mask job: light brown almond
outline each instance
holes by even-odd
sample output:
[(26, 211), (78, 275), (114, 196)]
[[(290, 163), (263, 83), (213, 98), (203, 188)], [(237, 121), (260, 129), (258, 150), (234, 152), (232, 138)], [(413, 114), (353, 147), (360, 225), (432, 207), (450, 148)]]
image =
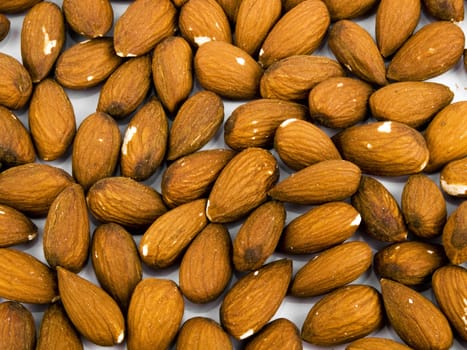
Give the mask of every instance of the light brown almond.
[(452, 264), (461, 264), (467, 261), (467, 201), (463, 201), (449, 216), (443, 230), (442, 241), (446, 254)]
[(334, 21), (342, 19), (348, 19), (357, 17), (362, 16), (368, 13), (377, 2), (376, 0), (359, 0), (350, 2), (345, 0), (323, 0), (329, 10), (332, 20)]
[(461, 159), (449, 162), (442, 170), (440, 176), (440, 184), (443, 191), (451, 196), (463, 198), (467, 198), (467, 157)]
[(2, 349), (14, 349), (31, 350), (35, 349), (36, 339), (36, 332), (34, 319), (32, 313), (21, 304), (14, 301), (5, 301), (0, 304), (0, 336)]
[(0, 215), (0, 247), (6, 247), (31, 241), (37, 237), (38, 229), (37, 227), (29, 218), (19, 211), (9, 206), (0, 204), (0, 211), (3, 215)]
[(206, 349), (217, 350), (233, 350), (233, 345), (227, 333), (221, 328), (219, 324), (210, 318), (202, 317), (193, 317), (185, 322), (179, 332), (176, 345), (176, 350)]
[(4, 40), (8, 34), (10, 30), (10, 26), (11, 24), (9, 20), (4, 14), (0, 14), (0, 41)]
[(42, 0), (4, 0), (0, 6), (0, 12), (7, 13), (16, 13), (24, 11), (30, 8)]
[(268, 350), (273, 348), (275, 349), (302, 350), (303, 348), (298, 328), (290, 320), (283, 318), (279, 318), (269, 323), (256, 335), (249, 341), (245, 347), (245, 350)]
[(0, 104), (11, 109), (20, 109), (26, 105), (32, 92), (32, 83), (30, 75), (26, 69), (16, 58), (4, 53), (0, 53), (0, 76), (2, 76), (0, 83)]
[(366, 337), (354, 341), (347, 346), (345, 350), (371, 350), (375, 349), (396, 350), (410, 350), (411, 348), (401, 343), (395, 341), (391, 339), (371, 337)]
[(113, 11), (112, 6), (109, 0), (102, 0), (98, 1), (88, 0), (64, 0), (62, 6), (63, 11), (67, 22), (73, 31), (81, 35), (91, 38), (102, 37), (111, 29), (113, 22)]
[(423, 4), (424, 4), (427, 11), (430, 15), (440, 20), (443, 20), (459, 22), (464, 19), (464, 1), (456, 0), (423, 0)]

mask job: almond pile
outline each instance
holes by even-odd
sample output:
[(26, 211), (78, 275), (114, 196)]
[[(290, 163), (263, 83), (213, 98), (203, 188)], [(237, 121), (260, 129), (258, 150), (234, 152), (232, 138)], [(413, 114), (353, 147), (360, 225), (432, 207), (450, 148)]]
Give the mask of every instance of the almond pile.
[(463, 0), (141, 0), (118, 2), (107, 0), (1, 0), (0, 13), (0, 349), (93, 349), (102, 346), (134, 350), (157, 349), (269, 349), (439, 349), (463, 348), (467, 338), (467, 100), (441, 79), (454, 71), (459, 81), (466, 81), (465, 35), (459, 23), (465, 18)]

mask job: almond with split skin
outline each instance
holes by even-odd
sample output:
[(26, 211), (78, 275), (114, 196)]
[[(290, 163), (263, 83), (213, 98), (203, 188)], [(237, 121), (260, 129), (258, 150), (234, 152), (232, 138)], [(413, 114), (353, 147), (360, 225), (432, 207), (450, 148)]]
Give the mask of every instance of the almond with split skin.
[(43, 79), (35, 88), (30, 102), (28, 118), (30, 131), (39, 157), (44, 160), (55, 160), (65, 154), (72, 142), (76, 132), (76, 120), (73, 106), (65, 90), (55, 81), (51, 79)]
[(94, 1), (90, 0), (85, 1), (79, 0), (64, 0), (62, 6), (63, 11), (67, 22), (73, 31), (81, 35), (91, 38), (102, 37), (111, 29), (113, 22), (113, 10), (109, 0)]
[(275, 62), (284, 58), (294, 55), (306, 55), (310, 54), (320, 46), (330, 24), (330, 18), (328, 10), (326, 6), (322, 1), (314, 0), (307, 0), (300, 3), (289, 11), (284, 14), (272, 28), (263, 43), (259, 52), (259, 61), (262, 66), (266, 68)]
[(461, 264), (467, 261), (467, 201), (463, 201), (451, 214), (448, 218), (442, 234), (442, 242), (447, 256), (452, 264)]
[(467, 157), (461, 159), (450, 162), (442, 169), (440, 176), (440, 184), (443, 191), (451, 196), (463, 198), (467, 198)]
[(283, 180), (269, 190), (268, 195), (277, 200), (301, 204), (316, 204), (342, 200), (351, 196), (358, 188), (361, 175), (360, 169), (354, 164), (348, 161), (342, 160), (326, 160), (316, 163), (294, 173), (287, 178)]
[(283, 318), (278, 318), (268, 324), (256, 335), (249, 341), (245, 347), (245, 350), (266, 350), (274, 348), (277, 349), (302, 350), (303, 347), (298, 328), (290, 320)]
[(251, 272), (239, 279), (227, 293), (222, 302), (220, 310), (220, 317), (223, 327), (235, 338), (241, 340), (251, 336), (259, 331), (274, 315), (285, 297), (290, 281), (292, 273), (292, 261), (286, 259), (282, 259), (266, 264), (258, 270)]
[(156, 46), (158, 42), (174, 33), (176, 29), (176, 9), (170, 0), (163, 0), (155, 2), (151, 0), (139, 0), (130, 4), (116, 22), (114, 30), (114, 39), (113, 39), (115, 51), (119, 57), (134, 57), (146, 54)]
[(227, 333), (221, 328), (219, 324), (210, 318), (202, 317), (193, 317), (185, 322), (180, 330), (177, 338), (176, 349), (179, 350), (204, 349), (221, 350), (233, 350), (233, 345)]
[(2, 80), (0, 82), (0, 104), (11, 109), (20, 109), (26, 105), (32, 92), (32, 81), (29, 73), (26, 69), (16, 58), (4, 53), (0, 53), (0, 76), (2, 76)]
[(25, 252), (9, 248), (0, 248), (0, 264), (2, 271), (0, 278), (0, 297), (20, 302), (36, 304), (46, 304), (55, 301), (58, 297), (55, 273), (46, 265), (33, 256)]
[(19, 211), (6, 205), (0, 204), (0, 247), (6, 247), (31, 241), (37, 237), (38, 229), (37, 227), (29, 218)]
[(36, 335), (35, 322), (32, 313), (21, 304), (14, 301), (5, 301), (0, 304), (0, 329), (1, 345), (3, 349), (16, 349), (31, 350), (35, 349), (36, 339)]
[(102, 346), (111, 346), (122, 343), (125, 337), (125, 323), (124, 318), (117, 304), (105, 291), (82, 277), (67, 270), (61, 267), (57, 267), (58, 285), (61, 301), (69, 318), (80, 334), (95, 344)]
[(120, 167), (122, 175), (140, 181), (146, 180), (153, 175), (162, 163), (166, 152), (169, 129), (167, 118), (164, 110), (160, 102), (156, 98), (152, 98), (140, 108), (131, 119), (125, 131), (120, 154)]
[(343, 0), (323, 0), (329, 10), (331, 18), (334, 21), (342, 19), (348, 19), (358, 17), (364, 15), (369, 12), (372, 8), (377, 2), (376, 0), (359, 0), (350, 2)]
[(273, 155), (268, 151), (258, 148), (247, 148), (233, 157), (220, 173), (214, 184), (209, 196), (206, 209), (206, 216), (212, 222), (224, 223), (234, 221), (242, 217), (262, 203), (266, 201), (268, 191), (275, 183), (279, 176), (278, 164)]
[(366, 337), (354, 341), (347, 346), (345, 350), (371, 350), (376, 349), (397, 350), (410, 350), (411, 348), (401, 343), (395, 341), (391, 339), (371, 337)]
[(6, 1), (2, 1), (2, 3), (0, 6), (0, 12), (5, 13), (16, 13), (24, 11), (30, 8), (42, 0), (4, 0)]
[(428, 13), (434, 17), (440, 20), (459, 22), (464, 19), (464, 1), (458, 0), (422, 0)]
[(10, 22), (8, 18), (3, 14), (0, 14), (0, 42), (5, 39), (9, 32), (10, 28)]

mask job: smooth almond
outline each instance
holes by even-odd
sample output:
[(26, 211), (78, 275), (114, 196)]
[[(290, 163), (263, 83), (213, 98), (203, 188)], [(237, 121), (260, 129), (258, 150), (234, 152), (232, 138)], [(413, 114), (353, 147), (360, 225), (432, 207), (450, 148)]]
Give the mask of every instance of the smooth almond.
[(446, 224), (443, 229), (442, 241), (446, 254), (452, 264), (461, 264), (467, 261), (467, 242), (466, 238), (467, 220), (467, 201), (463, 201), (450, 215), (447, 220)]
[(193, 317), (185, 322), (181, 328), (177, 337), (176, 350), (208, 349), (215, 350), (233, 350), (233, 345), (227, 333), (221, 328), (219, 324), (210, 318), (202, 317)]
[(453, 161), (447, 164), (442, 170), (440, 176), (440, 184), (443, 191), (451, 196), (463, 198), (467, 198), (467, 157), (461, 159)]
[(0, 204), (0, 226), (0, 247), (6, 247), (31, 241), (37, 237), (38, 231), (37, 227), (29, 218), (19, 211), (9, 206)]
[(11, 109), (20, 109), (26, 105), (32, 92), (32, 82), (30, 74), (22, 64), (15, 58), (4, 53), (0, 53), (0, 76), (2, 76), (0, 83), (0, 104)]
[(73, 31), (81, 35), (91, 38), (102, 37), (111, 29), (113, 22), (113, 11), (112, 6), (109, 0), (96, 1), (90, 0), (64, 0), (62, 6), (63, 11), (67, 22)]
[(277, 349), (302, 350), (303, 347), (298, 328), (290, 320), (283, 318), (279, 318), (269, 323), (257, 334), (249, 341), (245, 347), (245, 350), (262, 350)]
[(0, 304), (0, 327), (1, 345), (3, 349), (14, 349), (31, 350), (35, 349), (36, 339), (36, 335), (35, 322), (32, 313), (21, 304), (14, 301), (5, 301)]
[(449, 0), (445, 1), (433, 0), (424, 0), (423, 3), (428, 13), (432, 16), (440, 20), (452, 21), (459, 22), (464, 19), (464, 2), (459, 0)]

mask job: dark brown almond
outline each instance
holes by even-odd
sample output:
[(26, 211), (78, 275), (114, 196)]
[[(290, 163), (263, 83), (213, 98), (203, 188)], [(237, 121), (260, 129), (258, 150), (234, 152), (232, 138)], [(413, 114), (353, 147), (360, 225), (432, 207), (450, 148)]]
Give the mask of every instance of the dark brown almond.
[(423, 0), (423, 4), (424, 4), (427, 11), (430, 15), (440, 20), (443, 20), (459, 22), (464, 19), (464, 1), (458, 0)]
[(31, 241), (37, 237), (38, 229), (37, 227), (29, 218), (19, 211), (9, 206), (0, 204), (0, 247), (6, 247)]
[(451, 262), (454, 264), (461, 264), (467, 261), (467, 201), (463, 201), (451, 214), (448, 218), (443, 230), (442, 241), (446, 254)]
[(92, 0), (64, 0), (62, 6), (63, 11), (67, 22), (73, 31), (81, 35), (91, 38), (102, 37), (111, 29), (113, 22), (113, 12), (112, 5), (109, 0), (94, 1)]
[(233, 345), (228, 334), (221, 328), (219, 324), (210, 318), (200, 317), (193, 317), (185, 322), (181, 328), (177, 337), (176, 350), (208, 349), (215, 350), (233, 350)]
[(10, 29), (10, 22), (8, 18), (3, 14), (0, 13), (0, 41), (4, 40), (8, 34)]
[(16, 58), (4, 53), (0, 53), (0, 75), (2, 78), (0, 82), (0, 104), (11, 109), (20, 109), (26, 105), (32, 92), (32, 83), (30, 75), (26, 69)]
[(21, 304), (14, 301), (7, 301), (0, 303), (0, 329), (1, 349), (14, 349), (31, 350), (35, 349), (36, 339), (36, 335), (35, 322), (32, 313)]
[(299, 331), (295, 324), (287, 319), (283, 318), (279, 318), (269, 323), (256, 335), (249, 341), (245, 347), (245, 350), (264, 350), (275, 349), (302, 350), (303, 347)]
[(16, 13), (24, 11), (30, 8), (42, 0), (4, 0), (0, 5), (0, 12), (7, 13)]

